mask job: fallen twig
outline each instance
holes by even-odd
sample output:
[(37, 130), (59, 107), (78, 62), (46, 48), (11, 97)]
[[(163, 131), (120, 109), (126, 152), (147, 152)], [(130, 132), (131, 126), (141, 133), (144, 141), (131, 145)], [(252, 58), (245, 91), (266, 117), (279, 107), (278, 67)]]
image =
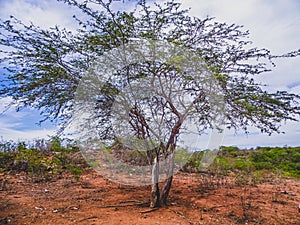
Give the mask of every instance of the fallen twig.
[(125, 200), (120, 202), (121, 203), (128, 203), (132, 202), (136, 203), (140, 203), (140, 201), (136, 200)]
[(133, 203), (123, 204), (125, 202), (121, 202), (121, 204), (112, 205), (108, 205), (98, 206), (98, 208), (116, 208), (120, 207), (135, 206), (140, 206), (149, 204), (149, 202), (137, 202)]
[(157, 210), (160, 208), (151, 208), (151, 209), (139, 212), (142, 214), (152, 212)]
[(85, 218), (78, 221), (79, 222), (80, 222), (91, 219), (98, 218), (97, 216), (92, 216)]

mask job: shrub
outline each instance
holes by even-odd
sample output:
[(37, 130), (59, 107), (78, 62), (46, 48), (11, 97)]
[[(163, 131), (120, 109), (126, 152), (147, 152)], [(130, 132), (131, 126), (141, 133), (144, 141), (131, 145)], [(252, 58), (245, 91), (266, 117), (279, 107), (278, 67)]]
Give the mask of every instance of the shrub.
[(224, 156), (220, 156), (216, 158), (215, 158), (210, 168), (212, 172), (219, 175), (223, 175), (223, 176), (228, 174), (228, 172), (231, 168), (231, 166), (227, 158), (223, 157)]
[(69, 164), (68, 167), (70, 171), (74, 176), (75, 179), (78, 180), (79, 180), (81, 175), (83, 171), (82, 169), (78, 168), (71, 164)]
[(256, 170), (271, 170), (275, 169), (275, 167), (273, 163), (271, 162), (267, 162), (268, 161), (264, 162), (255, 162), (254, 165)]
[(201, 161), (205, 151), (199, 151), (192, 153), (192, 154), (188, 160), (188, 162), (183, 166), (182, 170), (186, 172), (200, 172), (202, 169)]
[(247, 159), (243, 158), (239, 158), (237, 159), (236, 159), (234, 163), (233, 168), (236, 169), (243, 171), (247, 171), (247, 172), (255, 170), (255, 167), (252, 162)]
[(79, 179), (82, 172), (82, 168), (85, 168), (87, 165), (80, 153), (78, 153), (78, 148), (72, 143), (68, 142), (67, 147), (63, 147), (60, 138), (55, 138), (48, 142), (41, 140), (35, 141), (31, 143), (30, 148), (27, 147), (25, 142), (11, 142), (13, 141), (6, 142), (2, 140), (0, 143), (0, 172), (9, 171), (26, 172), (31, 176), (40, 180), (46, 178), (50, 178), (50, 176), (56, 174), (60, 174), (68, 170), (74, 175), (75, 179)]
[(11, 170), (13, 165), (14, 160), (14, 156), (15, 157), (13, 153), (9, 152), (0, 152), (0, 169), (2, 172)]

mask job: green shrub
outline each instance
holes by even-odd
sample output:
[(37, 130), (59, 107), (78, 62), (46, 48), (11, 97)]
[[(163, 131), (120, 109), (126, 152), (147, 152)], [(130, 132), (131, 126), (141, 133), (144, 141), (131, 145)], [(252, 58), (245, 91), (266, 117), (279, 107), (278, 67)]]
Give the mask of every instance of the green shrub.
[(299, 147), (294, 148), (288, 147), (290, 148), (283, 147), (285, 148), (273, 147), (275, 148), (267, 147), (263, 147), (265, 148), (260, 148), (258, 149), (250, 155), (250, 158), (254, 163), (256, 170), (270, 170), (274, 171), (278, 170), (282, 170), (285, 175), (288, 176), (298, 177), (300, 174), (299, 175), (300, 167), (300, 151)]
[(19, 150), (16, 156), (14, 163), (14, 169), (18, 171), (23, 171), (31, 173), (33, 175), (44, 175), (48, 169), (47, 162), (46, 164), (47, 159), (46, 157), (35, 149), (23, 149)]
[(254, 166), (256, 170), (271, 170), (275, 169), (275, 167), (273, 163), (271, 162), (267, 162), (267, 161), (265, 162), (256, 162), (255, 161)]
[(75, 165), (69, 164), (68, 167), (70, 171), (74, 176), (74, 177), (77, 181), (78, 179), (79, 181), (81, 174), (82, 176), (83, 170), (79, 168), (74, 166)]
[(182, 170), (188, 172), (198, 172), (202, 170), (202, 166), (201, 161), (203, 156), (205, 152), (206, 151), (196, 151), (198, 152), (193, 152), (191, 156), (189, 158), (187, 163), (183, 166)]
[(260, 171), (255, 171), (252, 175), (252, 183), (255, 187), (258, 184), (260, 184), (266, 181), (266, 172), (267, 174), (266, 170), (258, 170)]
[(15, 155), (13, 153), (9, 152), (0, 152), (0, 168), (2, 172), (11, 170), (14, 162)]
[(237, 159), (236, 159), (233, 165), (233, 168), (238, 170), (245, 171), (249, 171), (247, 172), (255, 170), (255, 167), (252, 162), (245, 158), (239, 158)]
[(187, 151), (189, 150), (183, 149), (178, 149), (177, 151), (176, 149), (175, 156), (175, 164), (178, 163), (180, 164), (185, 161), (188, 161), (191, 155), (192, 154)]
[(239, 186), (242, 186), (249, 185), (251, 181), (251, 175), (248, 173), (243, 172), (241, 173), (237, 173), (235, 176), (235, 184)]
[(229, 170), (231, 169), (231, 166), (227, 158), (226, 158), (222, 156), (218, 156), (220, 157), (215, 158), (212, 164), (209, 168), (213, 173), (220, 175), (227, 175)]

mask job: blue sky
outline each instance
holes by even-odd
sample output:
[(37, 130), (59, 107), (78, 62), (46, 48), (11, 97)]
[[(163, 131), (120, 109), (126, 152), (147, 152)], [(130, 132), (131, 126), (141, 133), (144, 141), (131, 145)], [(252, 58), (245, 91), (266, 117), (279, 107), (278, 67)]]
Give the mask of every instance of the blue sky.
[[(201, 18), (208, 16), (216, 17), (217, 21), (240, 24), (250, 31), (250, 37), (256, 47), (267, 47), (274, 54), (280, 54), (300, 48), (300, 0), (294, 0), (198, 0), (181, 0), (184, 8), (191, 8), (190, 14)], [(65, 5), (54, 0), (0, 0), (0, 15), (1, 19), (9, 18), (9, 15), (13, 15), (24, 21), (30, 21), (44, 28), (58, 24), (62, 27), (66, 27), (70, 29), (75, 29), (76, 25), (71, 17), (76, 11)], [(0, 116), (0, 137), (7, 139), (20, 140), (38, 138), (42, 138), (54, 133), (56, 126), (49, 123), (45, 123), (40, 126), (36, 124), (41, 118), (36, 110), (28, 109), (18, 112), (11, 109)], [(254, 129), (252, 133), (247, 136), (241, 133), (236, 134), (232, 131), (226, 131), (223, 143), (225, 145), (252, 146), (263, 146), (267, 145), (276, 146), (281, 146), (285, 145), (294, 146), (300, 146), (300, 122), (289, 122), (283, 125), (283, 130), (287, 134), (269, 136), (261, 134)], [(257, 79), (267, 84), (270, 91), (285, 90), (300, 94), (300, 57), (291, 59), (279, 59), (275, 61), (277, 65), (272, 72), (258, 76)], [(0, 111), (7, 105), (10, 98), (0, 99)], [(207, 135), (200, 138), (203, 143), (207, 140)], [(161, 0), (157, 2), (164, 2)]]

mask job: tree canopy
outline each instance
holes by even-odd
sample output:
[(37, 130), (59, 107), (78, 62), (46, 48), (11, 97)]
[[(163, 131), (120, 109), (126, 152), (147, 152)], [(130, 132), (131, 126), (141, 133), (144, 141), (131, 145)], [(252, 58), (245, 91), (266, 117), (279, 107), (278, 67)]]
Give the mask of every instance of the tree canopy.
[[(95, 103), (90, 109), (95, 113), (88, 119), (94, 123), (100, 139), (114, 138), (116, 130), (112, 130), (116, 116), (115, 109), (121, 106), (126, 107), (127, 132), (142, 140), (155, 140), (157, 146), (154, 158), (147, 152), (150, 165), (153, 165), (153, 171), (155, 175), (155, 165), (162, 155), (166, 158), (173, 155), (181, 131), (185, 129), (184, 122), (196, 124), (198, 133), (212, 127), (214, 107), (206, 84), (213, 82), (214, 96), (218, 92), (222, 100), (222, 123), (226, 128), (242, 129), (247, 133), (250, 126), (257, 127), (261, 132), (269, 134), (280, 131), (281, 121), (296, 120), (300, 113), (298, 101), (300, 96), (285, 91), (269, 92), (265, 90), (264, 85), (255, 81), (255, 75), (270, 71), (274, 63), (272, 59), (282, 57), (295, 57), (299, 55), (299, 50), (278, 56), (272, 55), (269, 50), (254, 47), (249, 39), (249, 32), (239, 25), (216, 22), (212, 17), (202, 19), (190, 16), (188, 10), (181, 9), (180, 3), (173, 1), (150, 6), (145, 0), (137, 1), (135, 9), (128, 11), (113, 11), (113, 0), (88, 0), (81, 3), (74, 0), (62, 0), (67, 4), (80, 9), (87, 19), (83, 21), (74, 16), (81, 27), (76, 31), (69, 31), (58, 26), (46, 30), (31, 24), (26, 24), (14, 17), (0, 22), (2, 54), (1, 62), (7, 71), (7, 77), (0, 87), (0, 97), (12, 97), (18, 108), (31, 107), (39, 109), (45, 120), (60, 121), (62, 131), (77, 117), (73, 110), (85, 110), (77, 105), (78, 101), (83, 101), (80, 97), (94, 95)], [(117, 68), (106, 80), (94, 81), (95, 64), (109, 52), (131, 45), (136, 40), (140, 44), (139, 49), (151, 42), (164, 43), (174, 49), (178, 48), (175, 54), (171, 54), (164, 60), (144, 58)], [(162, 204), (166, 203), (172, 180), (173, 165), (171, 162), (171, 173), (161, 192)], [(157, 179), (155, 179), (154, 194), (153, 206), (158, 206), (160, 203)], [(209, 83), (197, 75), (208, 73)], [(134, 86), (141, 80), (145, 86)], [(134, 98), (133, 93), (143, 97)], [(163, 130), (158, 126), (163, 121)], [(142, 91), (149, 88), (145, 95)], [(119, 95), (124, 92), (131, 95)], [(127, 101), (121, 101), (120, 96)], [(199, 70), (199, 66), (206, 69)]]

